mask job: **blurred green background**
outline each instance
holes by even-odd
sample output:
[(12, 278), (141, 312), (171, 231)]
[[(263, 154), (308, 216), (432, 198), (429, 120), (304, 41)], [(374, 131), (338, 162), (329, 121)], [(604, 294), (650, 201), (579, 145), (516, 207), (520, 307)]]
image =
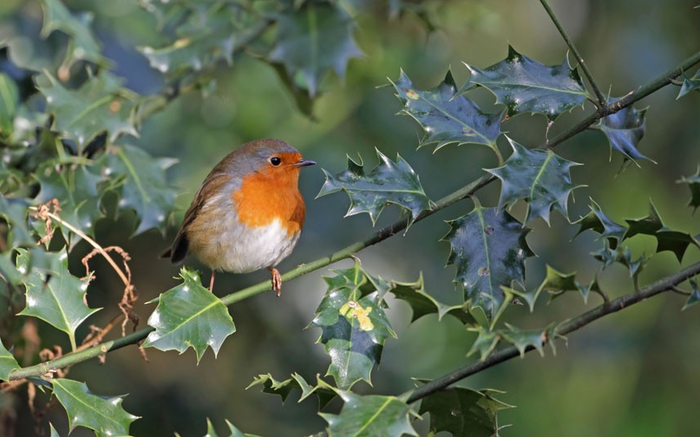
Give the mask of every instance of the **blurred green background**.
[[(135, 282), (144, 303), (174, 285), (177, 269), (156, 257), (169, 243), (196, 189), (214, 164), (240, 144), (263, 136), (284, 139), (320, 165), (303, 171), (300, 187), (307, 201), (307, 225), (297, 249), (281, 266), (281, 271), (326, 255), (374, 232), (367, 215), (343, 218), (349, 202), (342, 194), (313, 200), (324, 180), (320, 167), (336, 173), (346, 167), (346, 155), (361, 155), (368, 168), (375, 165), (374, 147), (393, 158), (398, 151), (417, 171), (429, 196), (435, 200), (476, 178), (497, 164), (492, 152), (480, 146), (448, 146), (433, 155), (430, 148), (416, 150), (421, 129), (408, 117), (394, 115), (401, 109), (390, 88), (376, 88), (397, 77), (402, 67), (420, 89), (436, 87), (450, 66), (460, 85), (468, 75), (462, 61), (484, 68), (506, 57), (508, 42), (521, 53), (547, 64), (561, 64), (568, 48), (536, 0), (429, 1), (427, 14), (439, 29), (429, 32), (419, 17), (411, 13), (387, 23), (384, 10), (365, 2), (347, 2), (358, 23), (356, 38), (366, 57), (350, 61), (346, 79), (326, 78), (313, 122), (301, 115), (269, 65), (247, 56), (239, 56), (232, 68), (221, 67), (216, 74), (218, 89), (208, 98), (189, 92), (144, 124), (140, 139), (128, 140), (156, 155), (180, 160), (169, 172), (170, 182), (182, 191), (177, 201), (179, 210), (165, 239), (155, 231), (130, 239), (130, 217), (99, 222), (96, 236), (103, 245), (122, 245), (131, 255)], [(530, 354), (464, 380), (465, 387), (503, 389), (502, 401), (518, 406), (499, 415), (504, 436), (692, 436), (700, 433), (695, 414), (700, 403), (700, 317), (696, 308), (680, 313), (684, 298), (668, 294), (609, 317), (571, 335), (568, 347), (558, 347), (558, 356)], [(135, 436), (204, 435), (207, 416), (222, 433), (225, 418), (244, 431), (269, 436), (301, 436), (322, 430), (326, 423), (316, 414), (313, 400), (298, 405), (293, 394), (284, 406), (278, 397), (244, 389), (257, 374), (270, 372), (280, 380), (297, 371), (310, 381), (329, 364), (315, 329), (305, 330), (324, 291), (323, 270), (286, 283), (280, 300), (269, 292), (231, 307), (238, 331), (225, 342), (217, 360), (209, 351), (198, 366), (191, 350), (181, 356), (149, 349), (147, 364), (133, 346), (110, 354), (104, 366), (93, 360), (72, 368), (70, 378), (88, 381), (91, 391), (107, 395), (129, 393), (123, 407), (141, 417), (130, 429)], [(690, 193), (675, 181), (694, 172), (700, 160), (700, 93), (675, 100), (679, 87), (668, 86), (638, 104), (648, 106), (646, 135), (639, 149), (659, 164), (644, 161), (618, 174), (622, 161), (616, 153), (610, 162), (607, 141), (600, 132), (585, 131), (556, 150), (564, 157), (585, 164), (572, 170), (574, 182), (588, 186), (577, 190), (569, 208), (572, 220), (587, 213), (590, 196), (616, 221), (645, 215), (651, 198), (670, 227), (700, 234), (700, 216), (685, 206)], [(700, 11), (695, 0), (552, 0), (552, 4), (601, 85), (619, 97), (661, 74), (700, 49)], [(410, 312), (404, 303), (393, 302), (388, 313), (400, 339), (387, 341), (380, 367), (373, 374), (374, 388), (359, 382), (358, 391), (395, 395), (413, 387), (412, 377), (434, 378), (470, 361), (465, 356), (475, 336), (455, 320), (426, 317), (409, 326)], [(387, 279), (412, 282), (423, 271), (428, 292), (447, 302), (458, 302), (461, 294), (452, 283), (453, 268), (444, 268), (449, 244), (437, 241), (449, 230), (444, 221), (467, 213), (472, 206), (465, 200), (412, 227), (406, 236), (398, 236), (358, 254), (366, 269)], [(65, 2), (71, 9), (93, 11), (95, 32), (128, 87), (144, 95), (157, 92), (165, 81), (134, 48), (162, 42), (153, 18), (132, 0)], [(546, 263), (563, 272), (577, 270), (586, 283), (600, 266), (589, 254), (603, 246), (590, 231), (570, 241), (577, 229), (556, 213), (550, 228), (538, 221), (527, 240), (539, 257), (528, 260), (528, 284), (540, 283)], [(586, 307), (573, 292), (547, 306), (543, 298), (533, 315), (524, 307), (511, 307), (504, 320), (523, 328), (544, 327), (599, 304), (593, 295)], [(36, 1), (3, 0), (0, 4), (0, 39), (36, 38), (41, 27), (41, 11)], [(121, 285), (105, 264), (96, 260), (97, 279), (89, 297), (91, 305), (106, 307), (91, 322), (103, 325), (116, 314)], [(536, 146), (544, 140), (545, 117), (520, 115), (503, 124), (510, 136), (523, 145)], [(618, 264), (599, 274), (602, 287), (614, 296), (632, 290), (626, 271)], [(669, 251), (655, 256), (641, 276), (643, 284), (680, 269), (674, 256)], [(267, 278), (267, 271), (244, 275), (219, 274), (216, 294), (223, 295)], [(21, 437), (34, 434), (25, 393), (14, 399)], [(655, 252), (654, 239), (639, 235), (629, 242), (634, 255)], [(551, 137), (587, 112), (579, 108), (559, 119), (550, 132)], [(483, 205), (497, 204), (498, 183), (478, 193)], [(57, 408), (47, 415), (64, 436), (67, 432), (65, 413)], [(473, 97), (488, 111), (496, 111), (490, 93), (478, 91)], [(64, 340), (39, 321), (45, 343)], [(690, 248), (682, 265), (700, 261), (700, 250)], [(29, 42), (20, 54), (27, 59), (42, 56)], [(378, 227), (398, 218), (391, 208), (382, 215)], [(143, 325), (154, 306), (137, 306)], [(74, 259), (78, 272), (80, 255), (89, 249), (81, 244)], [(503, 153), (509, 153), (504, 138), (499, 139)], [(415, 425), (425, 435), (428, 423)], [(522, 218), (523, 209), (516, 206), (514, 214)]]

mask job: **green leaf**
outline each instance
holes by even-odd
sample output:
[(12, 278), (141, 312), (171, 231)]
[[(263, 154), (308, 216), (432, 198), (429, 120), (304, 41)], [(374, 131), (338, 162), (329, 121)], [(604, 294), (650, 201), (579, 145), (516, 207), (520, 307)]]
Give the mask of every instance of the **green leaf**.
[(700, 289), (696, 281), (690, 280), (690, 284), (692, 289), (691, 293), (681, 311), (683, 311), (690, 307), (700, 303)]
[(547, 329), (523, 330), (515, 326), (506, 323), (507, 330), (499, 330), (499, 334), (502, 339), (514, 345), (519, 351), (521, 358), (524, 357), (525, 352), (528, 347), (532, 347), (539, 352), (539, 354), (544, 358), (544, 345), (547, 340)]
[(9, 198), (0, 195), (0, 217), (5, 219), (9, 225), (10, 232), (6, 238), (9, 247), (28, 246), (36, 245), (36, 241), (32, 237), (30, 229), (27, 223), (27, 213), (28, 205), (25, 200)]
[(590, 199), (590, 206), (591, 212), (574, 223), (575, 225), (579, 225), (579, 229), (573, 238), (587, 230), (592, 230), (600, 234), (600, 238), (604, 238), (609, 241), (611, 247), (616, 248), (618, 244), (623, 241), (627, 228), (614, 222), (605, 215), (599, 205), (592, 199)]
[[(227, 423), (229, 433), (228, 437), (260, 437), (255, 435), (242, 432), (227, 420), (225, 420), (226, 425)], [(207, 418), (207, 434), (203, 437), (219, 437), (219, 434), (217, 434), (209, 418)]]
[[(652, 162), (655, 162), (638, 151), (637, 147), (645, 133), (645, 120), (646, 108), (638, 110), (630, 106), (603, 118), (598, 123), (591, 126), (591, 129), (601, 130), (608, 138), (611, 149), (611, 157), (613, 149), (621, 153), (628, 159), (636, 163), (636, 159), (646, 159)], [(618, 99), (612, 99), (611, 102), (615, 102)]]
[(612, 248), (607, 240), (604, 248), (598, 251), (593, 253), (594, 258), (603, 263), (603, 269), (617, 262), (625, 266), (629, 271), (630, 277), (634, 279), (636, 283), (638, 277), (648, 260), (645, 256), (641, 256), (635, 260), (632, 260), (631, 250), (627, 247), (621, 248), (623, 247)]
[(165, 170), (176, 161), (166, 158), (154, 158), (142, 149), (129, 145), (111, 147), (109, 151), (100, 157), (97, 162), (103, 168), (103, 172), (112, 179), (111, 189), (117, 193), (120, 199), (118, 203), (119, 210), (132, 210), (136, 213), (138, 225), (133, 234), (138, 234), (153, 228), (158, 229), (161, 233), (165, 232), (168, 216), (173, 211), (176, 190), (167, 185)]
[(407, 162), (399, 154), (395, 163), (377, 149), (379, 164), (366, 174), (361, 160), (359, 164), (348, 157), (348, 169), (335, 175), (323, 170), (327, 179), (316, 198), (342, 191), (349, 196), (351, 204), (345, 217), (362, 213), (368, 213), (374, 225), (387, 204), (394, 204), (409, 212), (411, 216), (409, 224), (419, 216), (421, 212), (432, 208), (432, 203), (425, 193), (423, 189), (418, 176)]
[(699, 164), (696, 173), (690, 176), (683, 176), (677, 183), (687, 184), (691, 194), (691, 197), (688, 206), (693, 207), (693, 212), (695, 212), (700, 205), (700, 166)]
[(657, 239), (657, 246), (656, 253), (667, 251), (672, 251), (680, 263), (689, 245), (693, 245), (700, 248), (700, 243), (688, 233), (673, 230), (665, 226), (654, 204), (650, 200), (650, 208), (648, 216), (638, 219), (630, 219), (626, 220), (629, 226), (623, 238), (627, 239), (639, 234), (650, 235)]
[(437, 392), (423, 399), (421, 403), (419, 414), (430, 413), (430, 429), (432, 433), (448, 432), (455, 437), (492, 437), (497, 436), (500, 429), (497, 418), (498, 411), (514, 407), (492, 397), (503, 392), (488, 389), (478, 391), (465, 388), (452, 388)]
[[(105, 216), (101, 206), (101, 199), (100, 186), (106, 179), (101, 175), (96, 173), (95, 167), (83, 165), (58, 165), (52, 161), (48, 161), (37, 170), (35, 176), (40, 185), (40, 190), (36, 198), (37, 203), (45, 203), (55, 198), (59, 201), (60, 209), (59, 216), (68, 223), (90, 236), (94, 236), (95, 223)], [(63, 233), (66, 240), (70, 242), (70, 248), (79, 241), (79, 237), (71, 233), (69, 229), (59, 226)], [(74, 235), (70, 239), (69, 234)]]
[(346, 391), (338, 390), (339, 395), (345, 403), (339, 415), (319, 413), (329, 424), (329, 436), (334, 437), (378, 437), (389, 436), (418, 435), (411, 425), (409, 417), (411, 413), (411, 407), (399, 398), (391, 396), (369, 395), (363, 396)]
[(65, 409), (68, 417), (69, 428), (71, 432), (78, 426), (85, 427), (93, 430), (100, 436), (121, 436), (128, 435), (130, 424), (140, 417), (129, 414), (121, 406), (124, 396), (104, 397), (91, 393), (85, 383), (63, 378), (52, 379), (53, 393)]
[(19, 93), (17, 85), (13, 79), (4, 73), (0, 73), (0, 137), (7, 137), (12, 133), (14, 122), (14, 118), (17, 112), (19, 101)]
[(352, 58), (362, 57), (363, 54), (354, 41), (352, 35), (353, 21), (341, 8), (327, 1), (306, 2), (298, 8), (288, 8), (284, 13), (277, 15), (277, 36), (272, 50), (268, 56), (271, 61), (284, 64), (290, 78), (301, 81), (312, 98), (317, 94), (320, 81), (329, 69), (333, 69), (340, 78), (344, 77), (348, 62)]
[(567, 205), (569, 194), (576, 188), (571, 181), (570, 170), (572, 166), (583, 165), (562, 158), (550, 150), (529, 150), (506, 136), (514, 152), (501, 167), (486, 170), (502, 180), (502, 185), (499, 206), (512, 205), (520, 199), (526, 199), (528, 204), (525, 223), (541, 216), (549, 225), (550, 212), (553, 209), (558, 210), (568, 219)]
[(425, 136), (421, 139), (419, 147), (435, 144), (435, 151), (449, 144), (482, 144), (496, 149), (496, 140), (502, 132), (500, 128), (503, 113), (491, 114), (486, 114), (471, 100), (463, 96), (454, 96), (457, 89), (452, 74), (448, 71), (446, 78), (438, 87), (425, 91), (421, 91), (415, 88), (409, 78), (402, 70), (397, 81), (391, 83), (396, 91), (396, 95), (403, 105), (401, 112), (414, 118), (425, 131)]
[(60, 437), (60, 435), (58, 433), (55, 429), (53, 425), (53, 424), (50, 423), (50, 437)]
[(216, 357), (224, 340), (236, 330), (234, 323), (225, 305), (216, 296), (201, 285), (199, 275), (195, 272), (183, 267), (179, 273), (184, 282), (160, 295), (157, 308), (148, 319), (148, 325), (155, 328), (143, 343), (143, 347), (154, 347), (162, 351), (175, 350), (183, 354), (190, 346), (194, 349), (199, 363), (207, 347), (211, 347)]
[(596, 292), (601, 292), (596, 275), (587, 286), (576, 281), (576, 272), (566, 274), (562, 273), (547, 265), (546, 277), (540, 286), (538, 292), (545, 291), (549, 293), (550, 297), (550, 301), (562, 295), (568, 291), (578, 291), (583, 300), (586, 304), (591, 291)]
[(469, 324), (476, 323), (475, 319), (470, 315), (464, 305), (459, 305), (449, 306), (438, 301), (432, 296), (425, 291), (422, 273), (417, 282), (410, 283), (392, 282), (391, 287), (389, 291), (398, 299), (407, 302), (412, 310), (412, 314), (411, 323), (426, 315), (433, 314), (437, 314), (440, 321), (446, 314), (452, 315), (465, 324)]
[[(100, 309), (90, 309), (85, 302), (85, 294), (92, 277), (80, 279), (72, 275), (68, 269), (68, 255), (65, 248), (61, 251), (56, 253), (47, 253), (47, 257), (55, 259), (51, 265), (60, 270), (53, 274), (48, 274), (37, 269), (33, 268), (24, 281), (26, 289), (26, 307), (18, 315), (37, 317), (69, 335), (73, 351), (76, 347), (75, 331), (88, 317)], [(17, 256), (17, 267), (20, 272), (29, 270), (28, 258), (24, 256)]]
[(349, 390), (359, 379), (371, 383), (370, 377), (373, 366), (379, 364), (384, 343), (387, 338), (396, 336), (381, 306), (383, 302), (377, 290), (364, 296), (360, 288), (367, 280), (362, 273), (357, 275), (355, 281), (348, 283), (341, 282), (348, 271), (339, 271), (335, 277), (325, 279), (329, 288), (316, 311), (316, 316), (309, 326), (322, 328), (322, 334), (318, 341), (323, 344), (332, 361), (326, 374), (332, 376), (340, 388)]
[(90, 29), (93, 18), (92, 13), (84, 13), (73, 15), (64, 5), (60, 0), (41, 0), (42, 7), (44, 14), (44, 20), (42, 30), (42, 37), (46, 38), (53, 32), (58, 30), (70, 36), (71, 37), (62, 66), (71, 67), (77, 60), (84, 60), (105, 66), (110, 63), (101, 55), (100, 45), (94, 37)]
[(700, 91), (700, 70), (698, 70), (692, 78), (683, 77), (684, 78), (679, 94), (676, 99), (678, 99), (693, 91)]
[(47, 111), (54, 116), (52, 130), (56, 131), (65, 139), (75, 141), (79, 154), (98, 134), (108, 131), (108, 141), (112, 142), (123, 134), (138, 136), (134, 123), (134, 118), (137, 95), (121, 86), (122, 80), (110, 74), (106, 70), (102, 70), (79, 88), (74, 90), (66, 88), (47, 72), (46, 76), (50, 83), (50, 87), (38, 87), (39, 91), (45, 96), (47, 104)]
[(509, 46), (508, 55), (506, 59), (483, 70), (469, 65), (465, 63), (471, 74), (470, 78), (460, 90), (460, 94), (467, 92), (478, 86), (482, 86), (492, 92), (497, 98), (496, 103), (506, 105), (510, 117), (524, 112), (541, 113), (553, 120), (563, 113), (571, 110), (577, 106), (581, 106), (589, 95), (576, 69), (572, 69), (566, 59), (560, 66), (547, 66), (518, 53), (513, 47)]
[(466, 356), (470, 356), (479, 351), (481, 361), (483, 360), (490, 355), (490, 354), (495, 348), (501, 339), (498, 331), (488, 329), (479, 325), (472, 325), (471, 327), (467, 328), (469, 331), (477, 333), (477, 337), (474, 341)]
[(302, 376), (297, 373), (293, 373), (291, 378), (284, 381), (279, 381), (275, 379), (269, 374), (261, 374), (254, 378), (254, 380), (246, 389), (260, 385), (264, 393), (279, 395), (284, 403), (289, 394), (295, 389), (301, 390), (301, 395), (298, 402), (301, 402), (313, 394), (316, 394), (319, 402), (319, 409), (323, 409), (328, 403), (336, 397), (336, 393), (329, 386), (319, 379), (317, 386), (310, 386)]
[(9, 376), (10, 372), (21, 367), (16, 360), (11, 352), (6, 349), (1, 340), (0, 341), (0, 380), (5, 381), (9, 381)]
[(496, 208), (483, 208), (475, 199), (475, 206), (472, 212), (458, 219), (448, 222), (452, 228), (443, 239), (449, 241), (451, 249), (447, 264), (455, 265), (457, 269), (455, 281), (463, 286), (466, 300), (473, 307), (482, 307), (489, 322), (495, 322), (505, 303), (505, 295), (500, 286), (511, 287), (513, 283), (523, 284), (525, 272), (524, 260), (528, 257), (534, 255), (527, 244), (526, 236), (530, 229), (526, 228), (509, 214)]

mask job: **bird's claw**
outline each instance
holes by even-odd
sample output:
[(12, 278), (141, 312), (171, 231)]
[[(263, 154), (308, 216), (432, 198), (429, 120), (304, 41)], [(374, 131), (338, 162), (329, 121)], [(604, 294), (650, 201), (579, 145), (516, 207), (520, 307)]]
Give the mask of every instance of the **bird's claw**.
[(281, 297), (281, 290), (282, 280), (281, 276), (279, 272), (276, 268), (270, 267), (269, 270), (271, 272), (271, 276), (272, 290), (276, 293), (277, 297)]

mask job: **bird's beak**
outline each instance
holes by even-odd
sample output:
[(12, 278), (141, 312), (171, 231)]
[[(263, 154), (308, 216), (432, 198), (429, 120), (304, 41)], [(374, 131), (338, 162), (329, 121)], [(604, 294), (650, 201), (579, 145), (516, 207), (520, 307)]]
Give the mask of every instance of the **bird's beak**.
[(316, 163), (315, 161), (303, 159), (301, 159), (294, 164), (297, 167), (302, 167), (315, 165)]

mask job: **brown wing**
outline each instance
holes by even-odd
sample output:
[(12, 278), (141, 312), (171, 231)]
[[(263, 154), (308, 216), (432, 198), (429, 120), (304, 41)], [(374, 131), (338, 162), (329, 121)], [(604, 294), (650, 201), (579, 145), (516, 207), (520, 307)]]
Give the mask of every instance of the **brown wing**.
[(212, 172), (207, 177), (195, 195), (192, 203), (185, 214), (183, 222), (177, 234), (169, 251), (163, 254), (163, 257), (169, 257), (172, 263), (176, 265), (182, 264), (188, 252), (187, 228), (195, 219), (197, 215), (207, 200), (217, 193), (222, 186), (231, 179), (231, 176), (225, 173), (217, 172)]

